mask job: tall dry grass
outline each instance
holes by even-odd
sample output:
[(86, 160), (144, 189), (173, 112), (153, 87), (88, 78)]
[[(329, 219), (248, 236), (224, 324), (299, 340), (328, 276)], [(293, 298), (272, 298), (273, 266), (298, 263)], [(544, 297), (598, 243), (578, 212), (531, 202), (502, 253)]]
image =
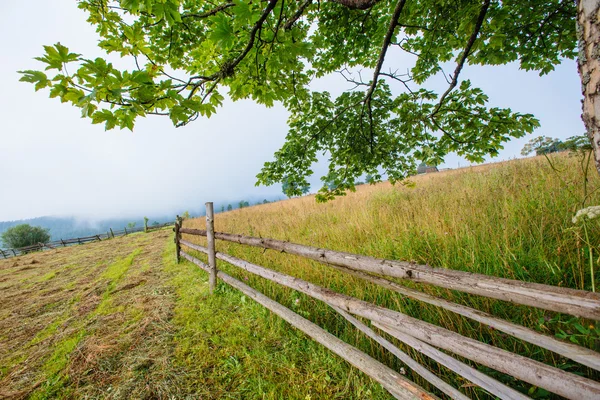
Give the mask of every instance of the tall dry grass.
[[(314, 246), (390, 259), (413, 261), (439, 267), (482, 273), (495, 276), (587, 290), (592, 288), (591, 267), (598, 267), (600, 251), (600, 225), (597, 220), (587, 222), (587, 238), (581, 224), (572, 224), (572, 217), (583, 205), (600, 205), (600, 192), (593, 192), (600, 184), (600, 177), (577, 155), (559, 154), (547, 159), (539, 157), (415, 177), (412, 185), (391, 186), (387, 183), (359, 186), (357, 192), (321, 205), (311, 196), (217, 214), (214, 227), (218, 231), (279, 239)], [(303, 258), (219, 241), (218, 250), (247, 260), (419, 318), (474, 338), (595, 379), (594, 373), (575, 363), (533, 345), (527, 344), (450, 312), (409, 299)], [(600, 329), (591, 322), (426, 285), (402, 282), (406, 285), (491, 313), (551, 335), (555, 335), (591, 348), (599, 346)], [(293, 291), (243, 273), (234, 267), (220, 263), (219, 268), (249, 281), (252, 286), (397, 369), (403, 367), (376, 344), (365, 338), (325, 305)], [(486, 394), (443, 367), (415, 354), (418, 359), (475, 398), (486, 398)], [(479, 366), (484, 371), (534, 397), (543, 398), (549, 396), (545, 391)], [(187, 221), (184, 226), (204, 228), (205, 222), (201, 218)], [(426, 386), (416, 375), (411, 377)]]

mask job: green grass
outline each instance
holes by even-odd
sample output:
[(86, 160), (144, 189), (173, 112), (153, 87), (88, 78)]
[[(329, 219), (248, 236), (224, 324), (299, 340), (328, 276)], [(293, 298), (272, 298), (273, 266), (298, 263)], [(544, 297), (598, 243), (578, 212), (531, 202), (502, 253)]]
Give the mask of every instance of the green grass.
[(86, 333), (83, 329), (54, 345), (53, 352), (48, 360), (44, 364), (41, 369), (41, 373), (45, 375), (45, 382), (29, 398), (33, 400), (55, 398), (67, 398), (69, 390), (65, 387), (69, 377), (64, 372), (69, 364), (71, 354), (82, 340)]
[[(122, 311), (126, 309), (125, 305), (115, 308), (113, 304), (113, 300), (112, 293), (128, 271), (135, 258), (141, 253), (142, 249), (138, 248), (131, 252), (126, 258), (120, 259), (108, 266), (104, 272), (100, 276), (100, 278), (108, 280), (108, 283), (101, 300), (94, 313), (97, 314), (109, 314)], [(135, 308), (130, 308), (130, 312), (134, 312)]]
[(169, 245), (165, 251), (163, 261), (166, 271), (172, 276), (171, 283), (176, 290), (177, 300), (172, 321), (178, 332), (174, 335), (176, 365), (185, 370), (187, 392), (201, 398), (288, 399), (387, 399), (392, 397), (378, 385), (315, 342), (266, 309), (225, 284), (219, 284), (214, 296), (209, 296), (207, 274), (191, 263), (185, 262), (177, 264), (174, 259), (174, 245)]

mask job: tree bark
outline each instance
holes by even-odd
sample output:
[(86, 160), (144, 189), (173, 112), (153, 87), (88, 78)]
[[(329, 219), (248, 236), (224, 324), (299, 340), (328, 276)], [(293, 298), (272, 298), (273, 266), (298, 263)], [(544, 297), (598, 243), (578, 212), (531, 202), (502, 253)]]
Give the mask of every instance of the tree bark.
[(583, 99), (582, 104), (582, 118), (594, 152), (596, 169), (600, 174), (600, 2), (597, 0), (578, 0), (577, 26), (578, 44), (579, 49), (578, 64), (578, 70), (581, 78)]

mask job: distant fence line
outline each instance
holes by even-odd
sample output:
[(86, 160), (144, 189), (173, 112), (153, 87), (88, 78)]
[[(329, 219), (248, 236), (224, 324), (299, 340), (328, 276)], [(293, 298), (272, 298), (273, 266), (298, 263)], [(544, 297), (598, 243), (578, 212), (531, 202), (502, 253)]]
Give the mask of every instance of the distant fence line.
[(0, 249), (0, 254), (4, 259), (39, 251), (81, 244), (89, 243), (127, 235), (132, 233), (141, 232), (149, 232), (163, 228), (173, 226), (173, 222), (168, 222), (163, 224), (133, 228), (129, 228), (125, 227), (121, 230), (114, 230), (111, 228), (105, 233), (94, 235), (67, 239), (65, 240), (61, 239), (52, 241), (45, 243), (39, 243), (24, 247), (18, 248)]
[[(275, 283), (301, 292), (327, 304), (359, 330), (388, 350), (434, 386), (453, 399), (467, 399), (465, 395), (444, 381), (351, 314), (367, 319), (376, 328), (441, 364), (500, 399), (529, 399), (525, 395), (442, 351), (452, 353), (569, 399), (600, 399), (600, 383), (592, 380), (479, 341), (393, 310), (388, 309), (246, 261), (215, 250), (215, 239), (292, 254), (315, 260), (403, 295), (460, 314), (520, 339), (554, 352), (600, 372), (600, 353), (553, 337), (475, 309), (401, 285), (385, 278), (392, 277), (432, 285), (599, 321), (600, 317), (600, 294), (591, 292), (500, 278), (461, 271), (437, 268), (405, 262), (380, 259), (307, 246), (278, 240), (214, 232), (214, 215), (212, 203), (206, 203), (206, 230), (183, 228), (181, 218), (177, 220), (174, 228), (177, 262), (183, 257), (209, 273), (209, 287), (211, 294), (215, 290), (217, 278), (234, 287), (264, 306), (377, 381), (397, 399), (432, 399), (436, 397), (402, 375), (329, 333), (315, 324), (240, 281), (216, 269), (218, 259)], [(207, 236), (207, 247), (201, 246), (184, 239), (183, 235)], [(183, 250), (182, 246), (208, 255), (208, 265)]]

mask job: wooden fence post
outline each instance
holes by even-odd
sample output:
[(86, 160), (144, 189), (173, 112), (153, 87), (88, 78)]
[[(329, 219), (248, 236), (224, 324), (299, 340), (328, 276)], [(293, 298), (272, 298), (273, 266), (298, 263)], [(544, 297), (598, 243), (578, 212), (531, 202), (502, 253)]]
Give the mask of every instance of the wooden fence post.
[(206, 207), (206, 223), (207, 239), (208, 257), (208, 261), (210, 269), (209, 280), (209, 287), (210, 295), (214, 293), (216, 287), (217, 275), (217, 269), (215, 251), (214, 221), (214, 216), (213, 203), (208, 201), (205, 205)]
[(60, 239), (63, 246), (64, 247), (66, 247), (66, 245), (62, 238)]
[(14, 256), (18, 256), (17, 255), (15, 251), (15, 249), (11, 249), (13, 253)]
[(114, 237), (114, 233), (111, 227), (110, 229), (109, 227), (111, 236), (113, 239), (115, 236)]
[(126, 227), (124, 227), (125, 235), (127, 235), (127, 231)]
[(180, 254), (181, 250), (180, 243), (180, 231), (179, 233), (180, 225), (181, 221), (179, 215), (177, 215), (174, 229), (175, 235), (174, 241), (176, 246), (176, 259), (178, 264), (180, 261)]
[(6, 257), (7, 259), (7, 257), (3, 250), (1, 248), (0, 251), (5, 259)]

